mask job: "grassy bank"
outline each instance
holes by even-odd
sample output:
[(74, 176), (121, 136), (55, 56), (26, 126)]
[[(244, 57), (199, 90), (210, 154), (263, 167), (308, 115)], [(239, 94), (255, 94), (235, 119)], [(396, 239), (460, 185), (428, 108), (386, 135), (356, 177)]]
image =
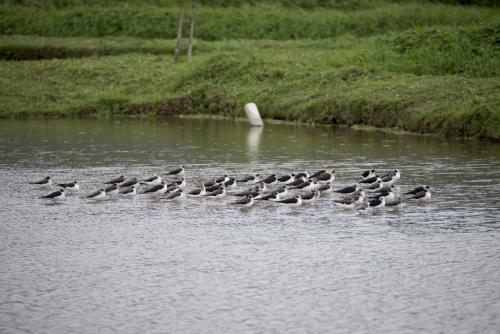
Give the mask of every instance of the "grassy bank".
[[(47, 39), (39, 45), (68, 46), (83, 50), (87, 44), (99, 55), (111, 50), (117, 55), (90, 58), (11, 62), (0, 62), (0, 115), (5, 117), (27, 115), (147, 114), (152, 115), (211, 113), (233, 117), (242, 116), (242, 106), (249, 101), (257, 101), (264, 117), (321, 124), (369, 125), (394, 128), (423, 133), (438, 133), (454, 136), (477, 137), (500, 141), (500, 102), (499, 57), (494, 35), (478, 40), (476, 35), (488, 31), (496, 35), (496, 30), (486, 26), (451, 32), (443, 27), (443, 36), (451, 34), (454, 48), (437, 48), (434, 39), (424, 38), (428, 31), (419, 29), (381, 36), (362, 38), (347, 36), (333, 40), (305, 41), (257, 41), (245, 40), (197, 43), (197, 51), (192, 62), (172, 63), (171, 54), (161, 54), (173, 46), (174, 41), (158, 41), (152, 46), (134, 39), (102, 39), (97, 47), (91, 39)], [(422, 52), (446, 58), (449, 66), (432, 67), (433, 62), (418, 56)], [(28, 37), (7, 36), (36, 48), (36, 42), (27, 43)], [(457, 57), (456, 52), (468, 52), (465, 57)]]
[[(401, 0), (282, 0), (278, 1), (258, 0), (247, 2), (237, 0), (199, 1), (193, 62), (172, 63), (179, 9), (177, 0), (130, 0), (125, 3), (115, 0), (8, 0), (0, 4), (0, 117), (52, 115), (56, 116), (137, 114), (152, 115), (207, 114), (234, 117), (242, 116), (242, 106), (249, 101), (257, 102), (264, 117), (283, 120), (313, 123), (380, 127), (417, 132), (481, 138), (500, 141), (500, 8), (488, 0), (405, 1)], [(489, 7), (450, 5), (457, 2), (494, 6)]]
[[(172, 40), (152, 39), (143, 39), (126, 37), (82, 38), (62, 38), (25, 36), (21, 35), (0, 35), (0, 59), (7, 60), (34, 60), (59, 58), (76, 58), (97, 56), (116, 55), (136, 52), (154, 54), (173, 54), (175, 48), (175, 44)], [(199, 51), (204, 43), (196, 43), (194, 50)]]
[[(225, 7), (257, 6), (260, 5), (271, 5), (284, 8), (302, 8), (307, 9), (320, 8), (324, 8), (348, 10), (356, 10), (362, 8), (372, 8), (380, 5), (384, 3), (400, 3), (407, 2), (430, 3), (440, 3), (458, 5), (495, 6), (499, 5), (496, 0), (194, 0), (190, 1), (183, 1), (188, 4), (191, 3), (204, 6)], [(78, 6), (115, 6), (124, 4), (124, 0), (2, 0), (6, 4), (33, 7), (45, 9), (59, 9)], [(176, 0), (127, 0), (125, 4), (132, 5), (150, 5), (164, 7), (178, 7), (182, 1)]]
[[(196, 38), (209, 41), (232, 39), (265, 39), (284, 40), (332, 38), (346, 34), (361, 36), (367, 36), (419, 27), (444, 26), (456, 27), (473, 24), (484, 24), (500, 16), (500, 8), (496, 7), (455, 6), (443, 4), (411, 2), (394, 3), (385, 1), (376, 2), (376, 6), (364, 5), (369, 2), (363, 1), (357, 10), (324, 8), (308, 9), (267, 5), (228, 7), (215, 7), (199, 6), (197, 13)], [(77, 37), (128, 36), (142, 38), (175, 38), (180, 8), (176, 7), (162, 7), (151, 5), (138, 6), (133, 3), (111, 6), (96, 5), (90, 6), (72, 6), (60, 8), (47, 7), (4, 5), (0, 6), (0, 34), (13, 34), (61, 37)]]

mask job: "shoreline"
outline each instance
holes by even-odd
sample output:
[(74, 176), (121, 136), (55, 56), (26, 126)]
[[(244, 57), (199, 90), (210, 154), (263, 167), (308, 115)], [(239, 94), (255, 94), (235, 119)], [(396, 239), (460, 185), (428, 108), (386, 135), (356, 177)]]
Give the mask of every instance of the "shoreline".
[[(212, 40), (194, 39), (192, 61), (182, 55), (174, 65), (172, 58), (175, 40), (131, 37), (121, 30), (117, 36), (91, 34), (87, 31), (74, 31), (75, 35), (70, 37), (28, 35), (29, 31), (4, 30), (0, 38), (0, 100), (0, 118), (109, 117), (124, 115), (131, 117), (154, 117), (196, 115), (224, 116), (231, 119), (242, 116), (244, 103), (255, 101), (264, 119), (304, 124), (370, 129), (418, 134), (429, 134), (451, 138), (473, 138), (485, 141), (500, 142), (500, 49), (497, 44), (500, 21), (491, 17), (491, 13), (472, 7), (423, 5), (417, 16), (423, 26), (416, 24), (408, 27), (405, 20), (381, 30), (373, 26), (360, 35), (355, 30), (335, 33), (329, 38), (313, 35), (297, 35), (294, 39), (282, 40), (270, 30), (257, 39), (252, 39), (251, 31), (240, 36), (224, 35), (226, 39)], [(436, 8), (460, 11), (461, 15), (446, 23), (434, 20)], [(59, 16), (43, 16), (59, 32), (67, 32)], [(15, 21), (18, 12), (9, 10), (17, 7), (5, 6), (7, 18)], [(373, 8), (364, 14), (383, 19), (384, 14)], [(278, 19), (284, 19), (295, 10), (277, 11)], [(234, 8), (218, 9), (227, 14), (234, 12)], [(53, 11), (64, 16), (67, 7)], [(47, 10), (32, 12), (38, 15), (47, 15)], [(23, 21), (27, 28), (37, 22)], [(114, 27), (105, 21), (102, 28)], [(252, 10), (261, 11), (263, 7), (251, 7)]]
[[(241, 110), (241, 116), (234, 117), (227, 115), (203, 113), (203, 112), (176, 114), (168, 114), (160, 116), (146, 113), (136, 113), (126, 114), (122, 113), (116, 114), (101, 114), (97, 113), (91, 114), (60, 114), (54, 113), (34, 114), (24, 114), (22, 115), (16, 114), (8, 116), (0, 115), (0, 122), (6, 120), (19, 120), (23, 121), (38, 120), (52, 120), (65, 119), (98, 120), (124, 119), (133, 120), (163, 120), (171, 118), (178, 119), (209, 120), (227, 121), (248, 124), (248, 120), (244, 116), (244, 112)], [(472, 142), (495, 144), (500, 144), (500, 140), (496, 140), (488, 138), (447, 136), (439, 133), (422, 133), (409, 131), (397, 128), (380, 127), (364, 124), (354, 124), (352, 125), (306, 122), (298, 120), (284, 120), (269, 118), (263, 118), (264, 124), (294, 126), (314, 128), (347, 129), (354, 131), (367, 132), (379, 132), (389, 134), (407, 136), (429, 137), (437, 139), (442, 138)]]

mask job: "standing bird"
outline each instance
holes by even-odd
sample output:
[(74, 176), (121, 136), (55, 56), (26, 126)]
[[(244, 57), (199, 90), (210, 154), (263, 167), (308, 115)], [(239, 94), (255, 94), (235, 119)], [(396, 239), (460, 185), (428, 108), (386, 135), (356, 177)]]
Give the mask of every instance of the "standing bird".
[(187, 194), (188, 197), (200, 197), (205, 195), (206, 193), (206, 189), (203, 183), (201, 184), (201, 188), (190, 190)]
[(221, 198), (226, 196), (226, 192), (224, 187), (220, 186), (218, 189), (213, 191), (206, 194), (205, 197), (210, 198)]
[(52, 180), (50, 176), (46, 176), (46, 177), (38, 181), (33, 182), (29, 182), (29, 184), (42, 186), (44, 187), (48, 187), (52, 185)]
[(365, 193), (363, 189), (361, 188), (350, 194), (346, 195), (343, 196), (344, 199), (354, 199), (357, 203), (358, 204), (363, 201), (364, 201), (365, 197)]
[(382, 184), (384, 186), (389, 186), (393, 185), (396, 181), (396, 179), (395, 174), (391, 172), (389, 175), (381, 178)]
[(224, 186), (227, 188), (235, 188), (237, 184), (236, 179), (232, 177), (230, 177), (228, 181), (224, 182)]
[(315, 181), (306, 181), (295, 187), (294, 189), (298, 189), (304, 191), (313, 191), (315, 190), (318, 183)]
[(95, 199), (101, 199), (105, 198), (106, 194), (104, 189), (102, 188), (86, 196), (86, 198)]
[(338, 199), (333, 201), (334, 205), (339, 206), (343, 208), (349, 209), (353, 209), (355, 206), (355, 199), (351, 198), (345, 198), (343, 199)]
[(164, 192), (165, 193), (170, 193), (178, 190), (179, 189), (183, 189), (178, 186), (180, 185), (174, 184), (173, 184), (169, 186), (167, 184), (166, 189)]
[(180, 178), (182, 179), (173, 182), (169, 184), (167, 184), (167, 187), (177, 186), (177, 187), (182, 189), (183, 188), (186, 186), (186, 182), (185, 178)]
[(241, 199), (232, 203), (232, 204), (237, 205), (243, 207), (250, 207), (254, 205), (254, 199), (252, 195), (249, 195), (249, 196), (241, 198)]
[(317, 185), (316, 190), (321, 192), (330, 193), (332, 192), (333, 188), (330, 182), (326, 182), (328, 183), (319, 184)]
[(266, 191), (264, 187), (260, 186), (256, 186), (258, 187), (255, 187), (251, 194), (254, 198), (255, 199), (257, 199), (263, 196), (265, 191)]
[(397, 198), (392, 201), (387, 201), (386, 199), (386, 203), (385, 206), (388, 207), (394, 207), (396, 208), (402, 206), (403, 203), (401, 198)]
[(205, 188), (207, 193), (214, 191), (220, 188), (222, 186), (219, 184), (215, 184), (211, 186), (206, 186), (204, 183)]
[(257, 200), (272, 201), (276, 201), (280, 200), (280, 196), (277, 191), (273, 191), (272, 193), (262, 196), (254, 199)]
[(382, 180), (385, 176), (386, 177), (393, 175), (396, 179), (395, 181), (398, 181), (400, 178), (400, 173), (399, 169), (394, 169), (396, 170), (387, 173), (381, 176)]
[(352, 185), (354, 186), (350, 186), (337, 190), (336, 190), (333, 192), (343, 195), (347, 195), (351, 194), (355, 192), (359, 189), (359, 186), (357, 185)]
[(177, 189), (176, 191), (169, 193), (165, 196), (165, 199), (181, 199), (185, 197), (185, 194), (182, 189)]
[(293, 197), (277, 201), (275, 202), (278, 203), (285, 204), (293, 207), (302, 205), (302, 198), (300, 194)]
[(408, 199), (415, 199), (420, 202), (427, 202), (431, 200), (431, 193), (430, 189), (425, 189), (427, 190), (420, 191), (415, 194), (411, 195), (413, 196), (408, 197)]
[(236, 181), (236, 182), (241, 183), (250, 182), (248, 181), (259, 182), (260, 180), (260, 175), (258, 174), (254, 174), (256, 175), (250, 175), (237, 180)]
[(219, 184), (214, 180), (211, 180), (203, 182), (203, 185), (208, 188), (209, 187), (215, 186), (216, 185), (218, 186)]
[(126, 181), (126, 178), (122, 175), (120, 175), (120, 176), (104, 183), (105, 184), (120, 184)]
[(365, 187), (366, 190), (372, 192), (378, 191), (379, 190), (383, 187), (382, 180), (378, 180), (378, 181), (367, 187)]
[(385, 205), (385, 197), (382, 196), (377, 199), (376, 199), (369, 201), (369, 208), (374, 209), (376, 210), (384, 207)]
[(394, 174), (395, 182), (399, 181), (401, 176), (401, 173), (399, 169), (395, 169), (393, 172)]
[(301, 195), (303, 205), (304, 204), (310, 204), (314, 202), (320, 196), (320, 192), (318, 191), (310, 191), (305, 194)]
[(123, 187), (124, 188), (137, 185), (138, 181), (139, 182), (137, 178), (135, 177), (119, 185), (119, 187)]
[(389, 192), (394, 190), (395, 188), (395, 186), (393, 185), (384, 185), (378, 189), (374, 191), (372, 191), (372, 193), (376, 193)]
[(109, 195), (115, 195), (119, 193), (119, 190), (117, 184), (112, 184), (104, 189), (106, 194)]
[(311, 178), (316, 178), (322, 174), (327, 172), (325, 171), (327, 170), (322, 169), (324, 170), (320, 170), (316, 172), (309, 176)]
[(60, 190), (53, 192), (47, 195), (41, 196), (40, 198), (46, 199), (50, 199), (55, 200), (64, 199), (65, 197), (65, 193), (64, 189), (60, 189)]
[(259, 187), (258, 185), (253, 188), (250, 188), (246, 190), (235, 193), (232, 195), (239, 197), (245, 197), (253, 194), (256, 190), (259, 191), (260, 189), (260, 185)]
[(309, 172), (305, 171), (307, 172), (301, 172), (296, 174), (295, 177), (297, 179), (302, 178), (306, 179), (304, 178), (308, 178), (310, 177)]
[(275, 174), (271, 174), (271, 175), (267, 177), (262, 181), (267, 185), (272, 185), (276, 183), (277, 181), (276, 175)]
[(161, 183), (143, 191), (142, 194), (162, 194), (166, 192), (167, 190), (167, 186), (165, 182), (163, 180)]
[(395, 199), (395, 195), (391, 188), (390, 190), (383, 191), (376, 194), (376, 196), (377, 198), (382, 196), (383, 197), (385, 198), (387, 204), (387, 202), (389, 202), (393, 201)]
[(77, 181), (75, 180), (74, 182), (69, 183), (65, 183), (57, 184), (61, 187), (72, 191), (79, 191), (79, 185)]
[(407, 195), (409, 194), (414, 195), (418, 193), (419, 192), (423, 191), (430, 190), (430, 186), (428, 185), (424, 186), (419, 186), (410, 191), (403, 193)]
[(215, 179), (215, 182), (219, 184), (222, 183), (229, 181), (229, 177), (226, 173), (225, 175), (218, 177)]
[(174, 176), (179, 177), (184, 175), (185, 171), (184, 165), (181, 166), (181, 167), (173, 169), (166, 173), (164, 174), (170, 176)]
[(374, 169), (370, 169), (372, 170), (368, 170), (361, 173), (361, 176), (363, 180), (365, 180), (373, 177), (376, 176), (376, 170)]
[(368, 187), (372, 185), (378, 181), (382, 179), (377, 176), (376, 174), (375, 176), (364, 179), (360, 181), (359, 180), (359, 184), (363, 187)]
[(295, 178), (295, 174), (293, 173), (289, 175), (285, 175), (278, 178), (277, 181), (285, 184), (285, 185), (289, 183), (293, 182), (294, 178)]
[(300, 177), (302, 178), (297, 178), (293, 181), (287, 184), (288, 187), (296, 187), (305, 182), (306, 182), (304, 177)]
[(329, 182), (333, 182), (335, 179), (335, 170), (330, 171), (332, 172), (325, 172), (321, 174), (316, 177), (316, 180), (323, 183)]
[(155, 175), (144, 180), (139, 183), (142, 185), (146, 185), (153, 186), (161, 183), (162, 179), (161, 177), (155, 174)]
[(285, 187), (281, 187), (275, 190), (275, 191), (280, 197), (284, 197), (288, 195), (288, 189)]
[(130, 185), (132, 186), (125, 187), (119, 190), (119, 192), (121, 195), (125, 195), (132, 196), (136, 195), (137, 192), (136, 187), (135, 185)]

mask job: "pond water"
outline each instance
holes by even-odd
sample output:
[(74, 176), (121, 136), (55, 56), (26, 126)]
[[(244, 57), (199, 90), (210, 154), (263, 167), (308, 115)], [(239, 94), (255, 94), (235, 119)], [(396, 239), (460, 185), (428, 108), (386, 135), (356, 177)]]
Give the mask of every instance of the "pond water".
[[(375, 333), (497, 333), (500, 326), (500, 145), (432, 137), (286, 125), (269, 125), (262, 129), (249, 129), (245, 123), (212, 120), (170, 119), (154, 121), (115, 120), (88, 120), (0, 121), (0, 333), (19, 333)], [(257, 172), (264, 174), (333, 168), (337, 171), (336, 188), (356, 182), (361, 171), (372, 168), (383, 171), (399, 168), (403, 172), (398, 186), (405, 191), (423, 183), (433, 186), (433, 200), (427, 205), (408, 204), (399, 210), (385, 209), (371, 215), (333, 207), (331, 198), (321, 197), (315, 204), (296, 208), (259, 204), (245, 211), (230, 205), (231, 197), (219, 200), (195, 199), (156, 202), (146, 195), (92, 202), (77, 196), (69, 196), (58, 205), (38, 198), (48, 192), (27, 184), (49, 174), (56, 182), (80, 181), (80, 196), (100, 188), (103, 182), (119, 175), (145, 177), (177, 167), (184, 163), (189, 189), (199, 185), (199, 181), (226, 174), (238, 176)]]

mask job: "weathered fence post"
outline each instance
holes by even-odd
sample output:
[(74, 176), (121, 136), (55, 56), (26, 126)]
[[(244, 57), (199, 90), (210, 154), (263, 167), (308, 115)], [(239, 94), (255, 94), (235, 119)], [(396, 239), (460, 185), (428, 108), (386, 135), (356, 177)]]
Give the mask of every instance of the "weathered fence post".
[(189, 34), (188, 53), (188, 60), (190, 61), (192, 57), (192, 45), (194, 30), (196, 11), (195, 7), (193, 4), (191, 7), (191, 14), (190, 29)]
[(174, 55), (174, 63), (175, 63), (178, 57), (180, 51), (182, 40), (182, 36), (184, 20), (184, 14), (182, 9), (181, 11), (179, 21), (178, 31), (177, 36), (177, 40), (176, 47)]

